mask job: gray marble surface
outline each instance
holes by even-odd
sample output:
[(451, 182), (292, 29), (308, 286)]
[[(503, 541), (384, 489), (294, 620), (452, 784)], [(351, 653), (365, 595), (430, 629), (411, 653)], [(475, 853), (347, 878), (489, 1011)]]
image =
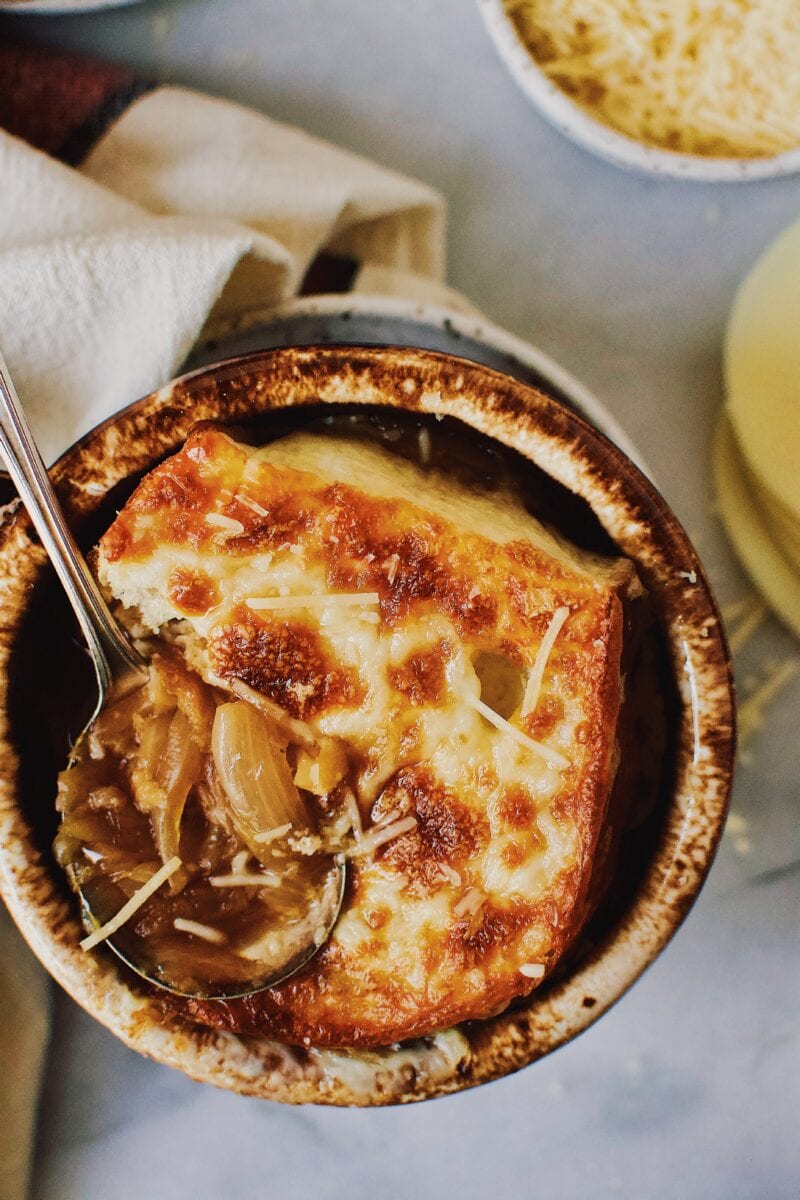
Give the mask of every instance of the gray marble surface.
[[(409, 1109), (361, 1112), (285, 1108), (218, 1093), (135, 1056), (59, 995), (42, 1109), (33, 1194), (35, 1200), (195, 1200), (303, 1197), (534, 1196), (689, 1200), (789, 1200), (800, 1195), (800, 949), (797, 936), (800, 893), (800, 683), (785, 691), (739, 769), (730, 826), (706, 889), (679, 935), (631, 993), (582, 1038), (536, 1066), (476, 1092)], [(0, 19), (0, 36), (12, 29), (124, 61), (162, 77), (236, 98), (428, 181), (442, 189), (450, 204), (450, 279), (492, 318), (546, 350), (597, 392), (632, 435), (698, 545), (724, 603), (748, 593), (713, 512), (708, 443), (720, 398), (720, 339), (736, 282), (766, 242), (800, 212), (800, 178), (740, 187), (660, 182), (623, 174), (566, 143), (534, 114), (503, 70), (469, 0), (168, 0), (82, 17)], [(798, 654), (797, 644), (768, 620), (737, 656), (741, 687), (748, 691), (774, 661)]]

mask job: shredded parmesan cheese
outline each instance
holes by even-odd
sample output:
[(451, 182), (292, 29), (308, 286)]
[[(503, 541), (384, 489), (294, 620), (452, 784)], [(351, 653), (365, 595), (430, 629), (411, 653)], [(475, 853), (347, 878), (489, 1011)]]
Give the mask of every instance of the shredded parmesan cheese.
[(767, 611), (763, 604), (759, 603), (750, 611), (746, 614), (729, 634), (729, 645), (732, 653), (738, 652), (752, 636), (765, 619)]
[(173, 924), (177, 931), (196, 936), (212, 944), (223, 944), (226, 940), (225, 934), (219, 930), (202, 923), (179, 917), (174, 919)]
[(205, 519), (208, 524), (223, 530), (234, 536), (244, 533), (245, 528), (242, 522), (219, 513), (212, 512), (205, 515)]
[(384, 565), (388, 582), (390, 586), (394, 584), (400, 563), (400, 558), (399, 554), (395, 553), (385, 561)]
[(380, 598), (377, 592), (317, 594), (266, 597), (249, 597), (245, 602), (252, 610), (256, 611), (303, 607), (328, 607), (358, 605), (378, 605)]
[(519, 973), (528, 978), (535, 979), (542, 979), (545, 973), (545, 966), (540, 963), (524, 963), (519, 968)]
[(124, 905), (117, 914), (80, 942), (81, 949), (88, 951), (117, 932), (182, 865), (181, 858), (174, 856), (151, 876)]
[(345, 810), (350, 821), (353, 832), (357, 842), (361, 840), (363, 836), (363, 826), (360, 811), (356, 797), (352, 790), (348, 788), (344, 793), (344, 802)]
[(409, 816), (390, 824), (376, 826), (363, 835), (356, 845), (346, 852), (346, 857), (357, 857), (371, 854), (385, 844), (413, 830), (417, 824), (417, 819), (413, 816)]
[(749, 822), (740, 814), (734, 811), (730, 811), (727, 818), (725, 831), (737, 835), (746, 833), (749, 829)]
[(530, 671), (521, 708), (521, 715), (524, 719), (535, 711), (538, 701), (545, 669), (557, 637), (569, 614), (569, 608), (560, 606), (554, 613), (537, 653), (533, 666)]
[(501, 732), (512, 738), (525, 748), (532, 751), (542, 758), (551, 766), (565, 769), (570, 765), (567, 759), (556, 750), (537, 741), (511, 724), (479, 699), (475, 697), (467, 695), (465, 700)]
[(466, 892), (455, 905), (453, 909), (454, 915), (458, 918), (468, 915), (473, 915), (480, 910), (486, 902), (488, 897), (478, 889), (473, 887)]
[(287, 823), (254, 836), (253, 840), (260, 844), (269, 844), (284, 837), (291, 831), (292, 827), (291, 823)]
[(744, 748), (763, 724), (767, 707), (781, 690), (800, 670), (800, 660), (790, 659), (774, 669), (770, 676), (739, 706), (737, 718), (738, 731), (741, 744)]
[(269, 515), (268, 511), (262, 506), (250, 498), (239, 493), (236, 498), (238, 502), (249, 509), (257, 515), (266, 519)]
[(226, 875), (209, 877), (209, 882), (212, 886), (220, 888), (233, 887), (265, 887), (280, 887), (280, 880), (279, 876), (271, 872), (255, 873), (242, 872), (232, 873)]
[(755, 594), (751, 594), (743, 598), (727, 605), (723, 605), (721, 609), (721, 614), (726, 625), (732, 625), (750, 615), (753, 611), (758, 610), (761, 606), (761, 602)]
[(232, 874), (239, 874), (246, 871), (248, 863), (251, 857), (248, 850), (242, 850), (232, 857), (230, 870)]
[(709, 156), (761, 157), (775, 154), (800, 145), (800, 6), (793, 0), (579, 0), (506, 0), (506, 9), (539, 66), (554, 83), (602, 122), (637, 140), (672, 151)]

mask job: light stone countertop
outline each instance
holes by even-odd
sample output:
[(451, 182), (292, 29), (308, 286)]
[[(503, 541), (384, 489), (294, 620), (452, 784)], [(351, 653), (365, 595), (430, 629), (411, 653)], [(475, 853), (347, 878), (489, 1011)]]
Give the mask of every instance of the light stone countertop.
[[(216, 1092), (136, 1056), (59, 995), (41, 1122), (32, 1200), (257, 1200), (312, 1196), (317, 1200), (528, 1197), (658, 1200), (791, 1200), (800, 1195), (800, 679), (783, 693), (740, 767), (730, 827), (706, 889), (679, 935), (631, 993), (578, 1041), (516, 1076), (473, 1092), (412, 1108), (366, 1112), (285, 1108)], [(800, 212), (800, 178), (742, 186), (679, 184), (627, 175), (577, 150), (542, 122), (504, 72), (471, 0), (163, 0), (101, 14), (53, 18), (3, 18), (0, 27), (115, 58), (167, 79), (238, 99), (429, 182), (442, 190), (450, 205), (450, 281), (499, 324), (536, 343), (597, 393), (632, 436), (700, 550), (724, 604), (749, 593), (713, 515), (708, 446), (720, 397), (720, 338), (736, 284), (762, 247)], [(744, 692), (776, 661), (800, 652), (778, 624), (767, 620), (736, 658)]]

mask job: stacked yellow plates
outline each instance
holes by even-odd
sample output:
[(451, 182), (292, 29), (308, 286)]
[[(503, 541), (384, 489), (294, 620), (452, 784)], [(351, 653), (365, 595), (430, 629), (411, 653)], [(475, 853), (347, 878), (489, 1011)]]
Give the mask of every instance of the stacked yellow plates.
[(800, 221), (781, 234), (758, 261), (738, 291), (727, 330), (725, 357), (727, 401), (717, 433), (714, 466), (721, 514), (731, 540), (760, 592), (782, 619), (800, 636)]

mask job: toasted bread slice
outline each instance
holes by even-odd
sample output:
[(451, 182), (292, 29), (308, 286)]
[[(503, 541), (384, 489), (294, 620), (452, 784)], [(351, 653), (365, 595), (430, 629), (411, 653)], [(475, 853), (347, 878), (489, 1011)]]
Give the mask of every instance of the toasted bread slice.
[(192, 665), (208, 680), (241, 680), (307, 724), (313, 734), (338, 739), (346, 752), (347, 775), (319, 799), (327, 813), (343, 812), (356, 796), (361, 839), (354, 848), (344, 909), (330, 941), (301, 973), (279, 986), (242, 1001), (183, 1001), (185, 1011), (207, 1024), (319, 1046), (380, 1046), (492, 1015), (535, 988), (550, 973), (586, 918), (591, 874), (616, 767), (624, 598), (641, 590), (632, 564), (581, 553), (537, 522), (511, 493), (473, 490), (363, 442), (301, 432), (256, 451), (212, 427), (199, 427), (177, 453), (147, 476), (99, 544), (99, 576), (108, 590), (151, 629), (167, 636), (177, 628)]

